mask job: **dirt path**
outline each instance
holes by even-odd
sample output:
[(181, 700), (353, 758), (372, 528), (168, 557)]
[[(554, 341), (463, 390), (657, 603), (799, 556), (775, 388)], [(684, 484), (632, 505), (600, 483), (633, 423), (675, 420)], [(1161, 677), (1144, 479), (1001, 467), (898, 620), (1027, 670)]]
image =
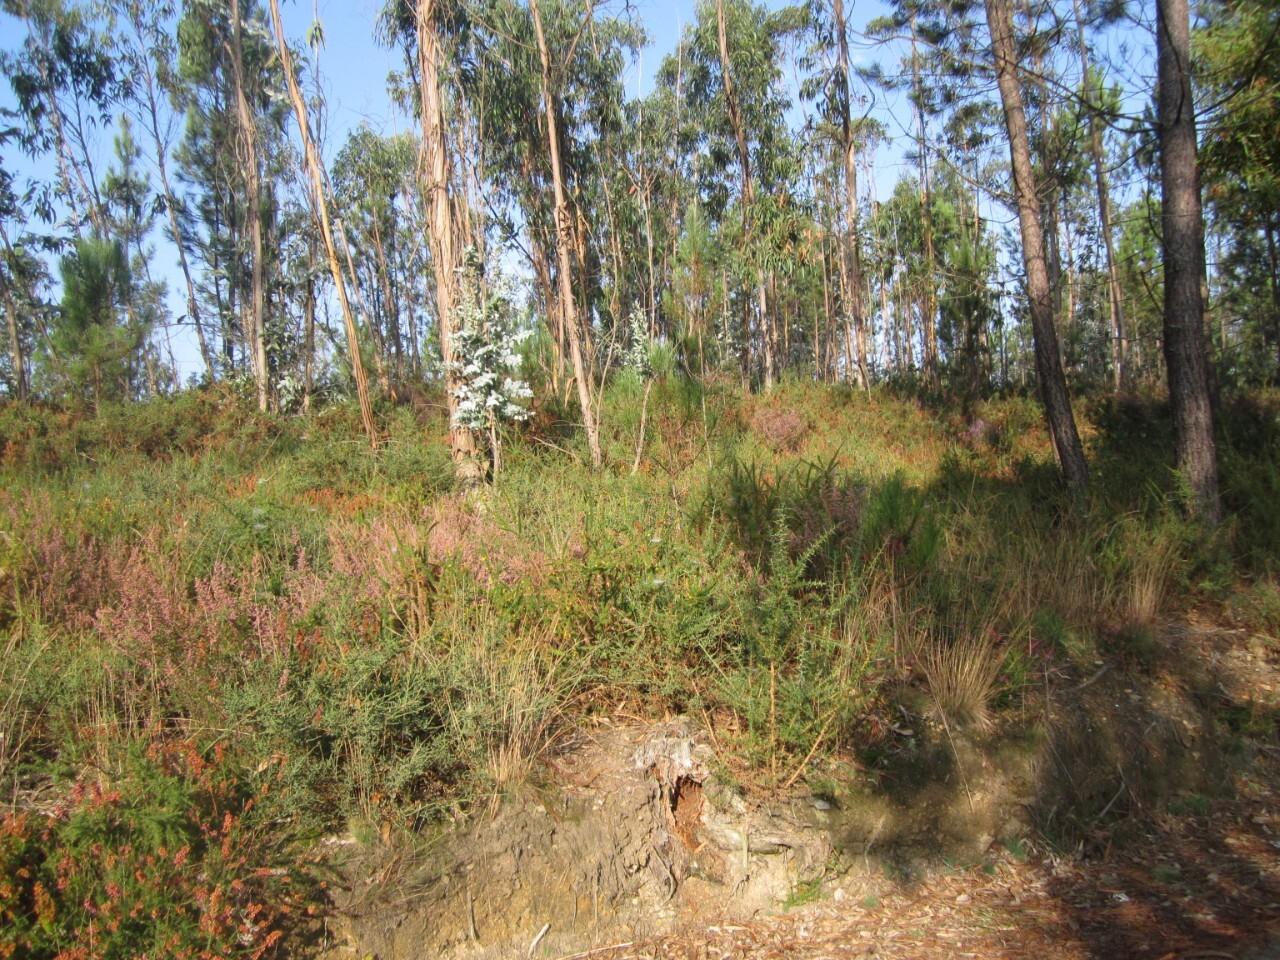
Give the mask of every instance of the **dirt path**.
[(577, 960), (769, 960), (773, 958), (920, 958), (969, 957), (1041, 960), (1267, 960), (1280, 957), (1280, 798), (1274, 785), (1280, 782), (1280, 762), (1257, 766), (1239, 780), (1237, 798), (1206, 811), (1158, 820), (1120, 855), (1064, 859), (1033, 857), (1021, 862), (1006, 851), (984, 867), (961, 872), (932, 874), (914, 883), (879, 884), (847, 880), (824, 889), (820, 900), (783, 914), (746, 923), (695, 928), (649, 942), (571, 955)]

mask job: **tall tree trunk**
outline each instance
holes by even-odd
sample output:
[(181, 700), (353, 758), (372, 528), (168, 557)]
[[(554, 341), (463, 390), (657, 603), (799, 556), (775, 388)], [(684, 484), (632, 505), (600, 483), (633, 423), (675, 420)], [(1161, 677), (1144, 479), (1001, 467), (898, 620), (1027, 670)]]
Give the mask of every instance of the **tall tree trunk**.
[(837, 35), (837, 100), (840, 116), (845, 190), (843, 254), (847, 259), (849, 279), (848, 300), (856, 342), (856, 378), (864, 388), (869, 387), (867, 370), (864, 301), (862, 295), (863, 282), (858, 227), (858, 205), (856, 165), (857, 153), (851, 122), (847, 34), (843, 0), (833, 0), (834, 27)]
[(1067, 480), (1073, 487), (1084, 490), (1088, 483), (1088, 469), (1074, 419), (1062, 367), (1054, 323), (1051, 294), (1045, 260), (1044, 237), (1041, 228), (1020, 84), (1016, 72), (1016, 52), (1013, 34), (1010, 0), (984, 0), (997, 79), (1008, 133), (1012, 171), (1017, 202), (1039, 385), (1048, 425), (1060, 465)]
[(377, 260), (377, 267), (389, 335), (395, 362), (397, 378), (403, 377), (403, 347), (400, 330), (398, 301), (393, 290), (391, 269), (385, 250), (376, 216), (372, 219), (372, 232)]
[(584, 337), (573, 288), (572, 255), (576, 225), (568, 204), (561, 162), (556, 103), (552, 91), (551, 60), (544, 33), (537, 0), (530, 0), (530, 7), (541, 64), (541, 87), (553, 181), (559, 297), (567, 334), (583, 422), (593, 466), (599, 468), (603, 461), (591, 383), (584, 359)]
[[(823, 316), (824, 324), (821, 340), (815, 328), (815, 362), (818, 366), (818, 376), (821, 381), (827, 382), (831, 381), (832, 359), (832, 346), (835, 339), (830, 284), (829, 256), (825, 239), (822, 245), (821, 258), (823, 297)], [(819, 343), (821, 343), (821, 353), (817, 352)]]
[[(719, 55), (726, 108), (734, 134), (742, 183), (743, 224), (741, 252), (745, 259), (747, 252), (747, 239), (750, 234), (750, 220), (754, 205), (754, 186), (751, 174), (749, 149), (737, 99), (732, 73), (728, 47), (726, 15), (723, 0), (716, 0)], [(766, 287), (763, 269), (757, 268), (756, 273), (758, 306), (760, 313), (759, 321), (763, 343), (765, 367), (764, 372), (764, 390), (772, 390), (775, 373), (774, 353)], [(743, 332), (750, 341), (749, 328)]]
[(18, 324), (18, 312), (7, 277), (0, 276), (0, 288), (3, 292), (3, 296), (6, 316), (12, 377), (15, 397), (20, 401), (26, 401), (28, 394), (28, 388), (25, 359)]
[(454, 243), (454, 214), (450, 190), (450, 166), (443, 112), (441, 79), (439, 73), (441, 57), (437, 0), (418, 0), (416, 9), (421, 120), (423, 132), (419, 164), (428, 206), (430, 243), (436, 292), (436, 316), (444, 373), (446, 399), (450, 428), (450, 449), (459, 478), (466, 484), (480, 480), (475, 439), (471, 431), (455, 423), (457, 405), (452, 326), (455, 303), (455, 272), (460, 262)]
[(316, 254), (314, 240), (308, 242), (307, 275), (304, 291), (303, 318), (304, 326), (303, 361), (303, 396), (302, 407), (304, 414), (311, 411), (314, 386), (315, 324), (316, 309), (315, 281), (315, 264)]
[(265, 294), (264, 263), (265, 255), (261, 211), (261, 195), (258, 160), (256, 123), (246, 94), (243, 61), (243, 25), (240, 17), (239, 0), (230, 0), (232, 27), (231, 55), (234, 92), (241, 139), (245, 154), (243, 163), (246, 192), (245, 202), (247, 220), (253, 246), (251, 270), (251, 308), (245, 334), (256, 384), (259, 410), (264, 412), (268, 409), (269, 391), (265, 336)]
[(195, 329), (199, 351), (210, 380), (216, 381), (217, 375), (213, 357), (203, 325), (178, 213), (176, 197), (172, 189), (167, 167), (168, 144), (161, 132), (160, 113), (154, 69), (147, 50), (148, 43), (140, 19), (136, 17), (137, 8), (131, 8), (129, 13), (137, 38), (140, 51), (146, 59), (146, 71), (142, 78), (145, 114), (144, 121), (153, 143), (156, 164), (170, 230), (175, 246), (187, 296), (187, 313)]
[(920, 65), (917, 49), (915, 18), (913, 14), (910, 21), (912, 81), (919, 129), (918, 144), (922, 197), (921, 207), (923, 244), (925, 257), (925, 287), (922, 308), (923, 361), (927, 381), (932, 385), (937, 383), (939, 359), (936, 324), (937, 318), (937, 277), (933, 230), (930, 174), (928, 158), (928, 143)]
[[(1277, 363), (1280, 367), (1280, 255), (1278, 255), (1276, 235), (1277, 231), (1276, 221), (1280, 219), (1280, 214), (1273, 213), (1266, 219), (1265, 232), (1268, 253), (1272, 307), (1273, 314), (1272, 318)], [(1225, 333), (1223, 338), (1225, 350)]]
[(343, 315), (362, 422), (371, 445), (377, 446), (377, 435), (367, 381), (363, 366), (355, 317), (349, 302), (330, 223), (323, 168), (312, 138), (306, 105), (297, 83), (291, 54), (284, 36), (278, 0), (269, 0), (277, 47), (284, 72), (288, 91), (303, 142), (305, 160), (310, 176), (314, 205), (329, 266)]
[(1074, 253), (1069, 215), (1067, 191), (1060, 193), (1061, 206), (1062, 248), (1065, 252), (1065, 271), (1063, 317), (1064, 321), (1064, 334), (1070, 338), (1074, 337), (1074, 330), (1077, 304), (1076, 287), (1077, 282)]
[(1127, 383), (1125, 336), (1123, 304), (1118, 265), (1115, 254), (1108, 180), (1106, 172), (1102, 124), (1098, 115), (1101, 103), (1095, 104), (1092, 99), (1094, 92), (1101, 94), (1100, 83), (1094, 88), (1085, 33), (1078, 0), (1073, 0), (1073, 7), (1077, 21), (1079, 54), (1089, 120), (1089, 147), (1093, 167), (1100, 228), (1106, 253), (1109, 313), (1111, 333), (1112, 388), (1119, 393)]
[(912, 300), (911, 291), (905, 287), (905, 274), (896, 285), (896, 292), (895, 303), (898, 310), (902, 328), (905, 348), (905, 371), (914, 372), (917, 368), (916, 362), (914, 332), (912, 321)]
[(1162, 242), (1164, 258), (1164, 346), (1174, 424), (1176, 464), (1193, 497), (1191, 509), (1198, 518), (1213, 525), (1221, 519), (1214, 432), (1214, 414), (1204, 321), (1202, 278), (1205, 268), (1204, 226), (1201, 203), (1194, 110), (1190, 73), (1190, 36), (1188, 0), (1157, 0), (1157, 107), (1162, 195)]
[[(888, 298), (888, 276), (882, 276), (879, 280), (879, 295), (881, 311), (881, 326), (887, 338), (891, 334), (892, 338), (893, 360), (896, 371), (901, 372), (902, 362), (902, 349), (900, 331), (890, 312)], [(888, 343), (886, 343), (886, 352), (888, 349)]]
[(552, 270), (545, 250), (536, 230), (529, 228), (527, 232), (535, 286), (544, 307), (544, 311), (549, 320), (549, 331), (553, 357), (549, 373), (553, 395), (567, 399), (566, 350), (563, 333), (563, 320), (551, 278)]
[(372, 341), (372, 356), (376, 375), (381, 390), (394, 401), (396, 396), (387, 373), (385, 361), (385, 345), (374, 312), (364, 298), (359, 276), (353, 257), (351, 243), (345, 227), (345, 223), (340, 217), (335, 220), (337, 231), (335, 241), (340, 241), (347, 273), (350, 280), (352, 293), (357, 308), (354, 317), (358, 319), (360, 313), (365, 316)]
[(172, 191), (161, 146), (157, 140), (157, 166), (164, 195), (170, 228), (178, 254), (179, 264), (187, 294), (187, 311), (195, 329), (199, 351), (210, 380), (216, 382), (217, 372), (213, 356), (204, 327), (196, 294), (196, 290), (186, 253), (183, 236), (176, 208), (176, 199)]

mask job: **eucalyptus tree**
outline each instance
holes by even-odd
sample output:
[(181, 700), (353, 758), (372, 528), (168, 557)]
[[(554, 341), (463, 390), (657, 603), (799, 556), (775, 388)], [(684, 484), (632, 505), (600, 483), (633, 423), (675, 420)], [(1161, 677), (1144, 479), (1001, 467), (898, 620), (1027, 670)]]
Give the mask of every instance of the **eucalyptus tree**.
[(934, 234), (932, 194), (935, 162), (941, 154), (934, 149), (929, 124), (943, 112), (944, 105), (956, 97), (956, 88), (973, 77), (975, 60), (972, 50), (973, 25), (968, 3), (935, 4), (920, 0), (894, 0), (889, 15), (871, 20), (866, 32), (883, 43), (894, 43), (903, 49), (900, 62), (893, 74), (886, 74), (879, 64), (865, 71), (866, 77), (892, 93), (904, 93), (912, 111), (910, 136), (914, 144), (908, 155), (917, 163), (923, 266), (920, 276), (921, 310), (920, 315), (922, 367), (927, 381), (936, 385), (939, 374), (937, 249)]
[(166, 217), (168, 236), (174, 247), (185, 290), (187, 318), (193, 327), (206, 376), (216, 380), (217, 368), (209, 335), (206, 330), (188, 249), (190, 244), (185, 225), (189, 216), (175, 188), (170, 170), (170, 161), (179, 132), (181, 112), (172, 108), (180, 95), (175, 30), (177, 10), (172, 0), (111, 0), (110, 9), (117, 21), (117, 29), (112, 32), (118, 61), (127, 71), (132, 80), (127, 101), (128, 109), (150, 141), (150, 155), (158, 177), (159, 197)]
[(366, 286), (374, 292), (371, 321), (382, 329), (381, 339), (388, 347), (397, 377), (403, 378), (413, 362), (412, 303), (418, 299), (416, 288), (418, 279), (402, 252), (420, 243), (410, 211), (404, 210), (404, 196), (412, 194), (416, 181), (417, 139), (409, 134), (380, 135), (363, 125), (351, 132), (334, 160), (332, 170), (335, 216), (342, 221), (344, 233), (353, 246), (368, 253), (357, 265)]
[[(450, 232), (430, 227), (432, 264), (457, 261), (459, 236), (476, 245), (487, 230), (495, 242), (520, 248), (528, 259), (556, 354), (552, 386), (574, 386), (593, 460), (598, 446), (596, 385), (613, 352), (598, 350), (594, 328), (616, 331), (625, 295), (641, 283), (623, 255), (644, 222), (626, 180), (641, 176), (628, 161), (621, 75), (625, 52), (637, 47), (639, 34), (625, 19), (595, 16), (592, 5), (570, 2), (526, 6), (507, 0), (437, 7), (429, 19), (389, 7), (382, 32), (390, 38), (414, 38), (416, 49), (435, 51), (424, 66), (421, 55), (415, 62), (423, 124), (424, 188), (432, 224), (440, 224), (444, 197), (449, 201)], [(452, 271), (445, 280), (436, 266), (435, 300), (438, 323), (449, 314), (441, 302), (441, 290), (452, 303)], [(449, 132), (461, 124), (484, 133), (469, 142), (465, 157)], [(431, 25), (430, 37), (421, 37), (423, 24)], [(565, 363), (573, 365), (572, 378), (563, 373)]]
[(259, 410), (266, 411), (269, 401), (269, 374), (266, 351), (266, 311), (265, 300), (266, 244), (261, 205), (261, 178), (263, 173), (260, 156), (258, 120), (248, 92), (251, 76), (246, 70), (245, 57), (244, 25), (239, 0), (230, 0), (229, 19), (229, 41), (224, 44), (228, 57), (232, 90), (238, 127), (238, 153), (244, 178), (246, 225), (251, 244), (251, 307), (247, 315), (247, 339), (250, 346)]
[(206, 284), (224, 321), (224, 359), (231, 364), (236, 315), (260, 409), (266, 409), (270, 400), (270, 380), (268, 291), (274, 282), (277, 191), (283, 182), (284, 128), (289, 109), (277, 93), (283, 87), (276, 55), (256, 0), (189, 0), (178, 24), (179, 107), (186, 112), (188, 126), (177, 157), (183, 178), (197, 190), (196, 207), (205, 234), (195, 243), (206, 268)]
[(1087, 119), (1089, 156), (1093, 169), (1100, 234), (1105, 249), (1107, 277), (1107, 297), (1110, 332), (1110, 356), (1113, 390), (1119, 392), (1126, 384), (1126, 336), (1122, 292), (1114, 242), (1114, 220), (1105, 146), (1104, 115), (1118, 112), (1118, 91), (1106, 87), (1100, 72), (1094, 64), (1086, 32), (1086, 24), (1079, 0), (1072, 0), (1072, 7), (1077, 26), (1076, 42), (1080, 64), (1082, 104)]
[(106, 35), (84, 7), (61, 0), (3, 0), (3, 10), (23, 23), (26, 33), (21, 49), (0, 54), (0, 68), (10, 80), (22, 122), (20, 143), (30, 155), (52, 153), (56, 165), (59, 197), (66, 204), (69, 227), (80, 236), (86, 223), (103, 234), (102, 201), (99, 189), (97, 132), (111, 122), (111, 113), (125, 93), (126, 83), (119, 73)]
[(661, 137), (659, 124), (646, 129), (643, 103), (628, 104), (623, 81), (630, 61), (638, 56), (644, 35), (628, 16), (599, 15), (593, 6), (543, 5), (538, 10), (548, 31), (557, 27), (553, 16), (564, 17), (569, 29), (580, 31), (581, 40), (568, 37), (557, 43), (548, 36), (561, 104), (555, 120), (562, 130), (561, 161), (572, 187), (568, 198), (573, 214), (575, 253), (582, 314), (590, 319), (595, 349), (595, 378), (598, 384), (614, 364), (629, 336), (629, 318), (636, 300), (646, 303), (647, 329), (656, 324), (657, 270), (654, 234), (652, 155), (646, 150), (646, 138)]
[[(645, 251), (641, 298), (647, 323), (647, 334), (651, 339), (661, 332), (674, 336), (677, 332), (665, 327), (662, 311), (662, 294), (670, 280), (670, 256), (678, 235), (680, 211), (684, 209), (682, 194), (684, 183), (679, 177), (676, 136), (678, 117), (673, 90), (658, 87), (648, 97), (635, 99), (625, 104), (622, 135), (625, 141), (625, 174), (631, 185), (628, 191), (633, 215), (638, 211), (639, 217), (633, 228), (642, 231)], [(679, 333), (682, 340), (693, 331), (687, 329)]]
[(277, 52), (303, 145), (305, 167), (309, 175), (311, 208), (315, 215), (344, 320), (352, 371), (363, 425), (370, 444), (376, 446), (377, 435), (367, 381), (363, 367), (356, 319), (347, 295), (346, 284), (338, 257), (333, 231), (330, 224), (328, 183), (324, 167), (314, 140), (307, 106), (300, 89), (291, 51), (284, 35), (279, 0), (269, 0), (271, 19)]
[(843, 201), (838, 208), (838, 259), (841, 299), (847, 319), (845, 334), (845, 353), (849, 374), (865, 386), (868, 382), (868, 343), (860, 226), (857, 169), (859, 151), (864, 141), (877, 139), (884, 133), (881, 125), (867, 116), (854, 118), (847, 24), (843, 0), (830, 0), (830, 4), (814, 2), (810, 10), (810, 25), (815, 41), (809, 57), (812, 66), (817, 67), (806, 80), (806, 92), (817, 98), (823, 123), (819, 131), (831, 139), (837, 150), (843, 190)]
[(329, 305), (329, 274), (327, 263), (321, 263), (315, 214), (307, 196), (289, 196), (282, 206), (278, 218), (280, 239), (276, 249), (277, 268), (275, 272), (278, 312), (275, 328), (277, 334), (272, 343), (277, 406), (284, 412), (309, 412), (312, 408), (319, 366), (324, 359), (318, 347), (316, 336), (320, 311)]
[(457, 369), (453, 335), (457, 305), (457, 275), (462, 265), (462, 249), (475, 230), (466, 160), (461, 154), (462, 131), (469, 129), (464, 119), (468, 106), (468, 92), (463, 85), (463, 73), (475, 62), (474, 25), (470, 4), (462, 0), (388, 0), (380, 12), (377, 29), (380, 41), (403, 50), (406, 69), (404, 78), (395, 78), (396, 95), (417, 113), (421, 129), (416, 161), (419, 210), (427, 240), (432, 278), (430, 295), (435, 321), (434, 334), (440, 353), (450, 427), (449, 444), (456, 471), (465, 484), (478, 481), (481, 473), (475, 437), (469, 428), (457, 420)]
[(4, 310), (6, 323), (8, 364), (5, 373), (8, 397), (22, 402), (29, 399), (31, 391), (30, 359), (36, 334), (32, 317), (45, 306), (39, 302), (37, 291), (45, 276), (44, 261), (24, 247), (9, 245), (6, 232), (4, 244), (0, 249), (0, 305)]
[[(644, 215), (646, 252), (653, 265), (647, 278), (650, 288), (646, 295), (652, 335), (663, 333), (693, 347), (686, 354), (686, 364), (696, 351), (698, 370), (707, 370), (709, 341), (718, 341), (720, 310), (717, 306), (715, 325), (705, 323), (712, 314), (701, 311), (690, 312), (677, 306), (683, 298), (672, 290), (689, 263), (684, 251), (686, 236), (698, 238), (704, 254), (714, 248), (714, 262), (702, 261), (698, 267), (713, 273), (719, 288), (727, 253), (716, 242), (715, 226), (704, 209), (693, 162), (700, 133), (684, 105), (686, 33), (677, 39), (677, 50), (660, 63), (654, 88), (645, 98), (633, 102), (634, 165)], [(712, 248), (701, 243), (702, 238), (712, 240)]]
[(777, 374), (778, 323), (769, 299), (770, 273), (778, 265), (777, 251), (790, 226), (789, 211), (801, 165), (786, 120), (788, 97), (782, 77), (786, 43), (799, 34), (806, 20), (801, 8), (788, 7), (772, 12), (747, 0), (702, 0), (694, 22), (688, 26), (677, 57), (667, 57), (659, 74), (666, 83), (679, 77), (687, 147), (691, 153), (691, 173), (704, 210), (735, 253), (728, 272), (733, 276), (747, 370), (755, 370), (754, 352), (763, 359), (759, 366), (765, 388), (771, 386)]
[(561, 110), (559, 88), (537, 0), (528, 0), (541, 68), (541, 96), (554, 200), (555, 245), (559, 302), (571, 356), (583, 424), (593, 465), (598, 469), (602, 464), (599, 428), (585, 356), (585, 341), (587, 334), (573, 286), (573, 245), (578, 229), (569, 207), (565, 171), (561, 155), (561, 133), (558, 121)]
[(952, 386), (967, 406), (987, 393), (991, 373), (990, 329), (998, 314), (991, 281), (995, 266), (995, 247), (982, 232), (974, 233), (971, 222), (962, 217), (957, 220), (954, 235), (943, 245), (940, 252), (946, 264), (941, 292), (940, 330), (949, 349)]
[[(915, 177), (905, 176), (898, 179), (891, 195), (876, 208), (871, 230), (877, 241), (877, 253), (872, 261), (881, 264), (882, 311), (885, 325), (893, 332), (896, 366), (898, 374), (911, 374), (921, 368), (926, 355), (924, 330), (926, 318), (936, 297), (936, 261), (926, 256), (925, 216), (923, 212), (924, 196)], [(929, 196), (931, 207), (934, 199), (932, 192)]]
[(476, 443), (471, 430), (457, 420), (456, 358), (453, 345), (454, 314), (457, 304), (456, 274), (461, 265), (461, 252), (457, 246), (455, 201), (466, 196), (453, 194), (453, 170), (455, 164), (445, 126), (444, 47), (442, 41), (447, 16), (454, 11), (446, 10), (435, 0), (417, 0), (414, 12), (419, 88), (418, 105), (422, 130), (419, 170), (427, 205), (431, 256), (435, 282), (436, 327), (439, 338), (450, 424), (450, 446), (459, 474), (468, 482), (473, 481), (476, 468)]
[[(6, 166), (4, 157), (0, 154), (0, 304), (4, 310), (6, 323), (8, 368), (6, 374), (8, 396), (21, 401), (28, 399), (30, 387), (29, 365), (31, 332), (25, 319), (31, 314), (25, 307), (34, 285), (32, 265), (40, 263), (23, 250), (20, 243), (16, 248), (10, 239), (13, 225), (22, 230), (27, 220), (27, 208), (32, 197), (24, 196), (13, 173)], [(0, 147), (9, 142), (17, 135), (11, 131), (0, 130)], [(7, 110), (0, 117), (8, 119)]]
[(1163, 278), (1161, 263), (1161, 235), (1159, 202), (1156, 196), (1144, 195), (1121, 208), (1117, 213), (1118, 237), (1116, 249), (1120, 285), (1127, 325), (1127, 375), (1131, 384), (1160, 384), (1163, 376), (1159, 353), (1162, 331)]

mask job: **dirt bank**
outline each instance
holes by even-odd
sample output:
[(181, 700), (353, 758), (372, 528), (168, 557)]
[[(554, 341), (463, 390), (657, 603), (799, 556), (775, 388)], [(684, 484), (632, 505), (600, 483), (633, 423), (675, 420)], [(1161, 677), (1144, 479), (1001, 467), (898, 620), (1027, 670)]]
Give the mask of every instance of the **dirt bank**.
[(1165, 631), (1145, 654), (1097, 664), (1006, 715), (1002, 728), (982, 736), (930, 722), (911, 691), (903, 691), (893, 738), (830, 776), (768, 796), (741, 790), (725, 780), (711, 740), (694, 723), (622, 724), (600, 719), (576, 731), (546, 761), (536, 788), (426, 842), (394, 847), (334, 844), (330, 859), (340, 873), (326, 932), (326, 958), (648, 957), (1021, 956), (1044, 958), (1127, 957), (1262, 957), (1280, 931), (1279, 689), (1273, 646), (1252, 645), (1236, 635), (1182, 625)]

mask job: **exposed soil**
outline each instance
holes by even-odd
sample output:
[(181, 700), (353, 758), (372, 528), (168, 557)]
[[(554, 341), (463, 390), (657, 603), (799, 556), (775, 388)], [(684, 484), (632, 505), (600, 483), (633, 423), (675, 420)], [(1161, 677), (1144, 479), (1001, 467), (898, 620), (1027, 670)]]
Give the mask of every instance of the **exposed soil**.
[(1153, 960), (1280, 959), (1280, 675), (1274, 641), (1190, 624), (1139, 641), (1120, 658), (1060, 676), (1018, 714), (1005, 710), (1005, 729), (982, 737), (937, 728), (921, 710), (904, 709), (891, 737), (857, 772), (819, 795), (797, 788), (784, 797), (746, 795), (718, 778), (713, 748), (695, 726), (681, 721), (651, 726), (597, 723), (548, 759), (540, 791), (410, 853), (348, 845), (335, 860), (344, 876), (329, 924), (327, 958), (507, 957), (626, 958), (921, 957), (1149, 958)]
[(900, 882), (884, 876), (844, 877), (825, 885), (821, 902), (743, 924), (724, 923), (687, 928), (669, 936), (571, 956), (596, 960), (767, 958), (919, 958), (940, 957), (1029, 958), (1036, 960), (1109, 960), (1123, 957), (1156, 960), (1269, 960), (1280, 957), (1280, 798), (1273, 789), (1279, 771), (1274, 763), (1242, 781), (1238, 799), (1216, 806), (1211, 816), (1166, 817), (1149, 826), (1146, 836), (1123, 851), (1095, 858), (1037, 857), (1021, 862), (1006, 850), (994, 851), (982, 866), (961, 871), (934, 868), (917, 881)]

